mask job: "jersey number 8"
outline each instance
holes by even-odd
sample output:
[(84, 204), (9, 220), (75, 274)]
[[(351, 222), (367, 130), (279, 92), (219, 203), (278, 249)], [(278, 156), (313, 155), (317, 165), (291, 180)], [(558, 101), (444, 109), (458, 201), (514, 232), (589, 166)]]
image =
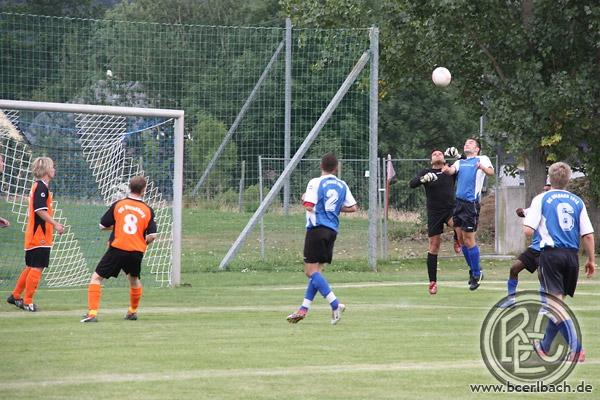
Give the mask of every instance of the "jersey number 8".
[(127, 234), (128, 234), (132, 235), (136, 233), (138, 229), (137, 224), (138, 220), (136, 216), (132, 214), (127, 214), (124, 216), (124, 220), (123, 231)]

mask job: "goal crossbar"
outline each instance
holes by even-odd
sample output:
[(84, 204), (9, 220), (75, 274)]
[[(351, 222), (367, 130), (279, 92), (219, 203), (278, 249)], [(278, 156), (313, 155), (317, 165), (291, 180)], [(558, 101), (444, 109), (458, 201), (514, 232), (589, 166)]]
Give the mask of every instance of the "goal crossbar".
[(181, 263), (182, 209), (183, 201), (182, 197), (183, 187), (183, 164), (184, 142), (184, 110), (129, 107), (75, 104), (44, 102), (10, 100), (0, 99), (0, 110), (5, 109), (29, 111), (73, 113), (106, 115), (171, 118), (174, 120), (174, 156), (172, 218), (173, 222), (172, 229), (172, 249), (170, 285), (175, 286), (179, 285), (181, 280)]

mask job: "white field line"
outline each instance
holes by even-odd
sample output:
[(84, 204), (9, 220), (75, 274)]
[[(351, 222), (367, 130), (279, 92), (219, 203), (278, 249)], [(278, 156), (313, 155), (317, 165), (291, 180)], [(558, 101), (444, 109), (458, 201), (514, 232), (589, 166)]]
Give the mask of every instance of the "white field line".
[[(11, 382), (2, 382), (2, 389), (25, 389), (31, 387), (42, 387), (88, 385), (91, 381), (95, 385), (106, 383), (155, 382), (163, 382), (206, 379), (225, 378), (231, 379), (240, 378), (281, 377), (296, 376), (301, 379), (308, 375), (333, 374), (351, 374), (381, 372), (379, 373), (409, 371), (446, 371), (450, 369), (481, 369), (486, 367), (482, 360), (466, 360), (464, 361), (389, 363), (381, 364), (354, 364), (305, 366), (262, 368), (228, 369), (214, 369), (141, 373), (131, 374), (84, 374), (44, 380), (29, 378)], [(585, 365), (600, 365), (600, 360), (585, 361)]]
[[(145, 315), (207, 314), (222, 313), (268, 313), (275, 312), (288, 313), (294, 309), (294, 305), (259, 305), (255, 306), (209, 306), (187, 307), (141, 307), (139, 313), (141, 318)], [(375, 310), (412, 310), (416, 309), (425, 310), (490, 310), (493, 305), (469, 306), (430, 304), (413, 304), (400, 302), (398, 303), (353, 303), (347, 304), (347, 312), (356, 311), (369, 312)], [(7, 318), (33, 318), (56, 317), (72, 317), (76, 322), (80, 320), (85, 312), (83, 308), (79, 311), (40, 311), (36, 313), (32, 313), (15, 310), (11, 312), (0, 312), (0, 319)], [(125, 315), (126, 307), (121, 308), (100, 308), (99, 319), (102, 320), (103, 315)], [(570, 307), (574, 311), (597, 311), (597, 306)], [(310, 310), (329, 311), (329, 305), (313, 305)]]

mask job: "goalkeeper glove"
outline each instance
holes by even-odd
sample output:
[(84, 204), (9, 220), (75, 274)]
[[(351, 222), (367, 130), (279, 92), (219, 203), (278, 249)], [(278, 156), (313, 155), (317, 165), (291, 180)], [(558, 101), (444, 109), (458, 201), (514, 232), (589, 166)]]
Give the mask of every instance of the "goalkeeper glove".
[(461, 158), (461, 154), (460, 153), (456, 147), (450, 147), (445, 150), (444, 155), (445, 157), (449, 157), (457, 159), (459, 159)]
[(436, 174), (432, 172), (428, 172), (420, 178), (420, 182), (423, 183), (433, 182), (437, 180), (438, 178)]

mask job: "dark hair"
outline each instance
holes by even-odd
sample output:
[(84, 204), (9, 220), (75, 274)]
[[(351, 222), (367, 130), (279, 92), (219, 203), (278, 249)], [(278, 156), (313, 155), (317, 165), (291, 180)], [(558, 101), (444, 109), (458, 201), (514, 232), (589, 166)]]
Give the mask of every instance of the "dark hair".
[(338, 164), (338, 160), (334, 154), (330, 152), (322, 156), (321, 163), (321, 167), (323, 171), (328, 172), (334, 172), (337, 168)]
[(141, 195), (146, 187), (146, 179), (142, 176), (135, 176), (130, 179), (129, 183), (130, 191), (133, 193)]

